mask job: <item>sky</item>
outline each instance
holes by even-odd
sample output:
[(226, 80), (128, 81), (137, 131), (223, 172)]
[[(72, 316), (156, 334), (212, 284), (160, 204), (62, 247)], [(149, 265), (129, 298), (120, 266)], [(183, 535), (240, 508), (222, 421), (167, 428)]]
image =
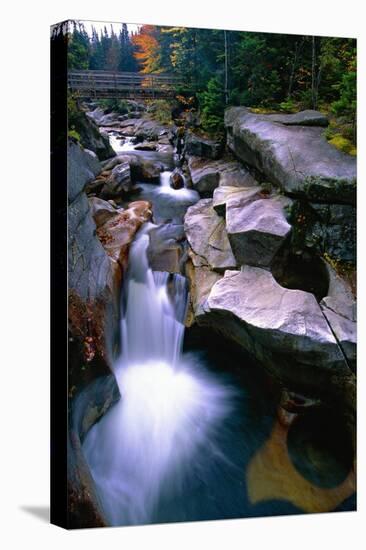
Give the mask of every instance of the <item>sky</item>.
[[(91, 37), (92, 27), (94, 27), (97, 31), (99, 35), (101, 30), (106, 26), (110, 35), (110, 29), (112, 25), (114, 31), (117, 35), (121, 28), (122, 22), (116, 22), (110, 23), (112, 22), (91, 21), (88, 21), (82, 20), (83, 23), (87, 32)], [(131, 24), (127, 23), (127, 25), (129, 32), (137, 32), (141, 24)]]

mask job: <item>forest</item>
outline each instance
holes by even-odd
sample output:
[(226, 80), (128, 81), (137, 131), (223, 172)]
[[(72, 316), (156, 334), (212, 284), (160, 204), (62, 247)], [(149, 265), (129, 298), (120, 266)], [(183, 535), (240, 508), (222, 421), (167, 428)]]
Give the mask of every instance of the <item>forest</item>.
[(106, 70), (148, 73), (166, 73), (178, 75), (185, 83), (190, 83), (197, 93), (202, 131), (212, 134), (223, 131), (223, 114), (226, 106), (241, 105), (253, 108), (263, 113), (280, 111), (290, 113), (305, 109), (317, 109), (328, 115), (330, 122), (325, 135), (334, 145), (348, 153), (356, 154), (356, 39), (349, 38), (291, 35), (236, 31), (143, 25), (134, 33), (129, 33), (127, 25), (123, 23), (118, 34), (113, 29), (106, 26), (99, 34), (94, 27), (90, 37), (82, 22), (73, 22), (69, 36), (69, 69), (86, 70)]

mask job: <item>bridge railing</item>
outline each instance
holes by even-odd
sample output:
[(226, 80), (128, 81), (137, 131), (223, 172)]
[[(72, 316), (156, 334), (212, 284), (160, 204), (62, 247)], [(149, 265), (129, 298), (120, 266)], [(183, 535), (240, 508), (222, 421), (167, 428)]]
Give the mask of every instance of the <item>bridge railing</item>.
[(173, 75), (163, 74), (146, 74), (129, 72), (95, 71), (70, 71), (68, 75), (68, 80), (71, 91), (77, 92), (81, 95), (88, 95), (101, 96), (115, 93), (116, 96), (122, 93), (140, 95), (151, 95), (152, 97), (162, 95), (172, 95), (180, 89), (187, 87), (179, 77)]

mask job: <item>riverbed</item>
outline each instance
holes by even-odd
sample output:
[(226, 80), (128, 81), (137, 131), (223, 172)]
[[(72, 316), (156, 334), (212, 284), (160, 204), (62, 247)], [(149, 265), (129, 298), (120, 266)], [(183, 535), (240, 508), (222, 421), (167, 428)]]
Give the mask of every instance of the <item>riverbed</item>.
[[(173, 235), (179, 235), (179, 241), (184, 248), (183, 218), (187, 208), (200, 199), (197, 192), (186, 188), (175, 190), (170, 187), (170, 175), (174, 164), (172, 155), (139, 151), (143, 155), (164, 160), (167, 169), (162, 172), (159, 184), (138, 182), (130, 199), (146, 199), (152, 203), (153, 219), (138, 232), (130, 252), (128, 273), (122, 290), (121, 313), (121, 353), (113, 367), (122, 398), (88, 433), (82, 446), (108, 521), (111, 525), (122, 525), (205, 520), (355, 509), (353, 461), (346, 450), (345, 437), (334, 413), (324, 410), (295, 421), (291, 426), (283, 425), (278, 416), (280, 389), (253, 359), (210, 330), (196, 327), (185, 329), (185, 317), (188, 301), (187, 282), (180, 272), (169, 274), (151, 269), (148, 251), (153, 233), (160, 232), (160, 244), (169, 242)], [(136, 152), (129, 139), (116, 152)]]

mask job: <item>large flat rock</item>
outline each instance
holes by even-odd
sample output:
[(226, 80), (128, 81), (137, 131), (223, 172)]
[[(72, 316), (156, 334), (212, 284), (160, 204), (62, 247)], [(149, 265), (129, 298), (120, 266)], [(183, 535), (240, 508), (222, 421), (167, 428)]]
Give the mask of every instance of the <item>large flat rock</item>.
[(275, 256), (291, 232), (291, 226), (286, 220), (284, 208), (291, 203), (290, 199), (279, 195), (272, 197), (255, 200), (251, 202), (249, 198), (238, 193), (228, 198), (226, 205), (226, 224), (229, 240), (238, 265), (246, 265), (265, 267), (270, 267)]
[(298, 290), (289, 290), (282, 287), (277, 283), (270, 272), (264, 269), (246, 266), (239, 271), (226, 271), (225, 276), (214, 284), (209, 294), (202, 312), (197, 318), (199, 324), (211, 326), (239, 344), (251, 353), (284, 382), (302, 389), (322, 391), (334, 377), (346, 378), (352, 376), (337, 342), (313, 294)]
[(231, 107), (225, 111), (225, 123), (227, 130), (227, 145), (240, 160), (253, 166), (262, 172), (270, 181), (281, 186), (286, 192), (305, 197), (315, 202), (319, 200), (331, 203), (354, 204), (356, 193), (356, 159), (340, 151), (328, 143), (324, 136), (322, 128), (313, 126), (290, 125), (279, 122), (279, 114), (274, 121), (270, 115), (260, 115), (252, 113), (244, 107)]
[(212, 205), (212, 199), (202, 199), (188, 209), (185, 216), (184, 223), (184, 228), (189, 245), (195, 254), (194, 265), (197, 267), (205, 266), (217, 271), (222, 271), (236, 266), (236, 261), (231, 249), (225, 226), (224, 220), (217, 214)]

